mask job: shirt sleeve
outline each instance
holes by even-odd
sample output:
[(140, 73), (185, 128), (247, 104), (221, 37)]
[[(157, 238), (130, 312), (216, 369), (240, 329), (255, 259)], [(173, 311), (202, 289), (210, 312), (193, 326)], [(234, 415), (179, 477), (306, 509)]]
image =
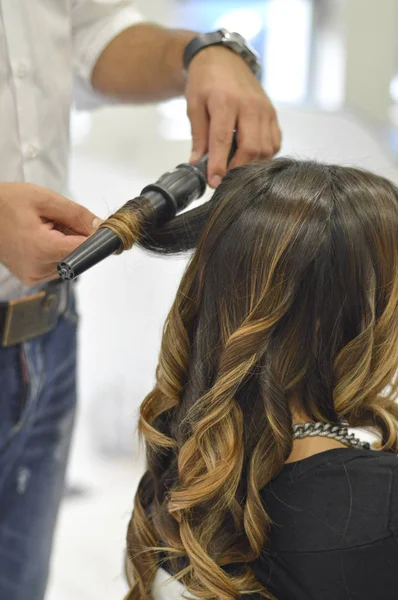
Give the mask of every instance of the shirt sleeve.
[(394, 536), (396, 544), (398, 545), (398, 467), (395, 467), (392, 472), (391, 500), (390, 509), (390, 522), (389, 524), (390, 530)]
[(143, 21), (143, 16), (135, 9), (131, 0), (72, 0), (72, 26), (73, 48), (74, 98), (74, 104), (79, 109), (89, 109), (105, 103), (112, 103), (112, 100), (93, 90), (91, 83), (91, 77), (93, 69), (100, 55), (107, 45), (124, 30), (133, 25)]

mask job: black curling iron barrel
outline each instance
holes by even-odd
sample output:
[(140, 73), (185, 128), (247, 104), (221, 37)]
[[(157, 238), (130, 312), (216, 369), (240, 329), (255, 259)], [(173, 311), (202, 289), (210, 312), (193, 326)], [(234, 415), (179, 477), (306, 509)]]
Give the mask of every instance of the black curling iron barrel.
[[(141, 192), (140, 197), (144, 197), (150, 201), (155, 213), (156, 225), (159, 226), (174, 218), (178, 213), (184, 209), (193, 201), (200, 198), (206, 191), (208, 155), (206, 154), (194, 165), (187, 163), (180, 164), (173, 170), (162, 175), (156, 182), (145, 187)], [(58, 264), (57, 270), (61, 278), (65, 280), (72, 280), (107, 257), (118, 251), (121, 246), (121, 240), (112, 230), (104, 226), (98, 230), (64, 260)], [(235, 136), (229, 157), (231, 159), (236, 150), (236, 138)]]

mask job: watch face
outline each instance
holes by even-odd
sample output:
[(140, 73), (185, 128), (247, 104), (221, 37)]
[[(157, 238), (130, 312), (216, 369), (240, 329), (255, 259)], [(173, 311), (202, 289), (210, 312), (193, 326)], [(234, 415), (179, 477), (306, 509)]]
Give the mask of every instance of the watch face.
[(246, 43), (245, 38), (244, 40), (243, 36), (236, 32), (232, 32), (230, 35), (230, 39), (239, 43), (243, 45), (247, 44)]
[(236, 32), (231, 32), (226, 29), (219, 29), (219, 30), (201, 35), (193, 39), (187, 46), (184, 52), (184, 58), (185, 76), (189, 64), (194, 55), (203, 48), (208, 46), (221, 44), (229, 48), (242, 57), (256, 76), (260, 72), (259, 53), (247, 43), (243, 36)]
[(259, 61), (259, 55), (255, 49), (237, 32), (230, 33), (228, 38), (225, 38), (225, 42), (231, 44), (242, 56), (250, 58), (254, 62)]

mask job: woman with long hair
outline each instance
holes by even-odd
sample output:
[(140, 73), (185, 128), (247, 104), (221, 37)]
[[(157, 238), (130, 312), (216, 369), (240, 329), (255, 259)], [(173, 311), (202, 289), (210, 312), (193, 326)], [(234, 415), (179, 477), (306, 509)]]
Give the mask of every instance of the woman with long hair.
[[(398, 417), (396, 372), (398, 365), (398, 190), (390, 181), (358, 169), (280, 158), (231, 170), (209, 202), (183, 214), (161, 229), (150, 229), (150, 207), (140, 204), (135, 214), (137, 243), (151, 251), (170, 254), (194, 250), (164, 327), (155, 387), (142, 402), (138, 431), (146, 439), (147, 469), (139, 484), (127, 536), (128, 600), (176, 598), (183, 594), (208, 599), (266, 598), (280, 600), (396, 599), (398, 594)], [(347, 427), (369, 429), (377, 438), (372, 447), (347, 431)], [(175, 578), (169, 583), (158, 585), (166, 576)]]

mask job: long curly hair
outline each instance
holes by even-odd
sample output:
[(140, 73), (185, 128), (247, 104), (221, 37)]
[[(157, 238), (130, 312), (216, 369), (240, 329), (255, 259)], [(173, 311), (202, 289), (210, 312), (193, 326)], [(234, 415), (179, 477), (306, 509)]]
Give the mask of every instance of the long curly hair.
[(141, 228), (136, 242), (150, 251), (164, 253), (193, 252), (164, 327), (154, 389), (145, 398), (140, 408), (139, 433), (145, 439), (147, 466), (137, 490), (127, 536), (127, 571), (130, 589), (126, 600), (149, 600), (157, 567), (168, 564), (168, 570), (184, 583), (189, 592), (200, 598), (230, 600), (252, 593), (269, 600), (276, 597), (257, 581), (251, 566), (266, 548), (272, 522), (259, 493), (282, 469), (292, 450), (292, 419), (289, 400), (298, 397), (304, 411), (315, 421), (336, 422), (345, 417), (351, 427), (367, 428), (378, 435), (377, 448), (398, 454), (398, 413), (396, 373), (398, 361), (398, 191), (390, 181), (359, 169), (280, 158), (231, 170), (209, 202), (181, 215), (162, 228)]

